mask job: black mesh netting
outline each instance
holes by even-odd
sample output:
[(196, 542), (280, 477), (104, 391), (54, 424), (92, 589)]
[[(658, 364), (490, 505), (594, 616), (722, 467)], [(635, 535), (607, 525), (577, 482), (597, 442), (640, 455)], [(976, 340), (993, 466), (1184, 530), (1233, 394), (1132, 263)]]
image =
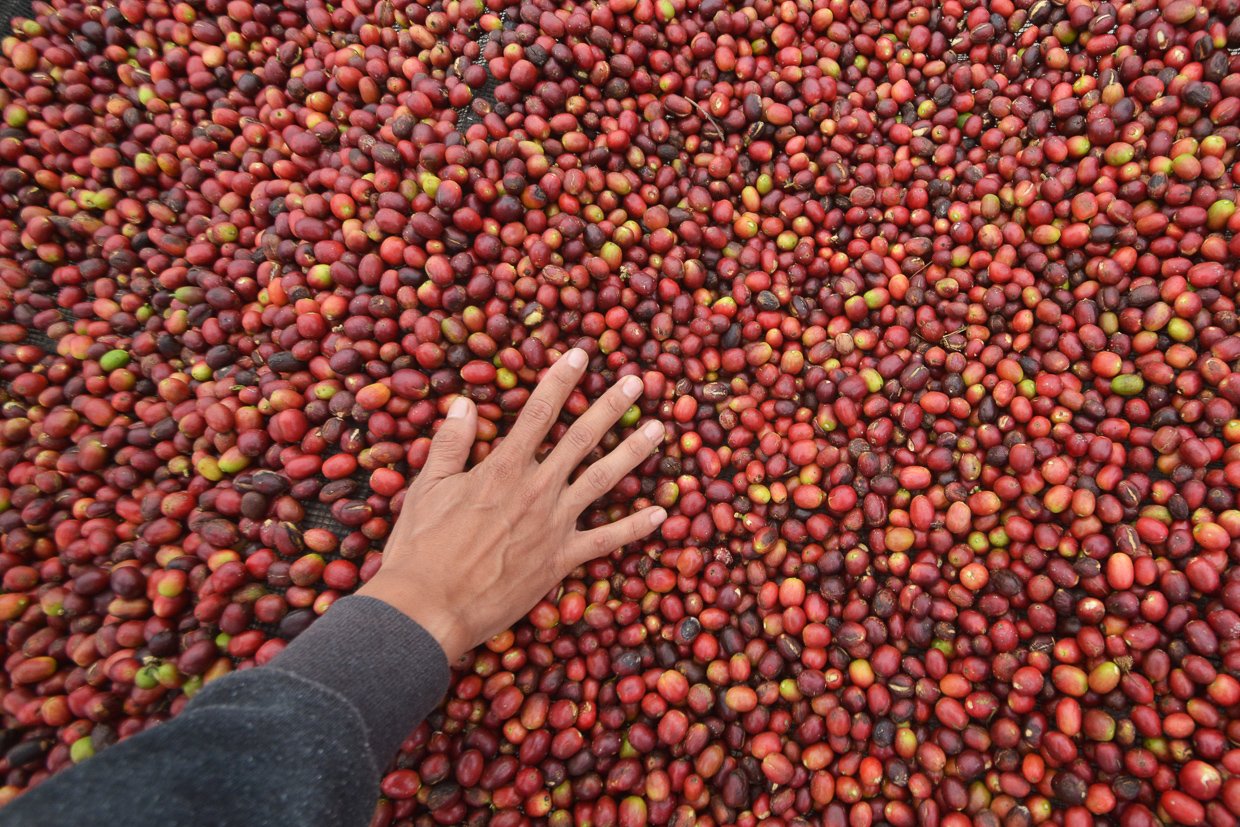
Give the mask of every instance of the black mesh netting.
[[(494, 106), (494, 92), (499, 83), (487, 70), (487, 80), (481, 88), (475, 91), (475, 98), (484, 100)], [(459, 114), (457, 124), (458, 129), (463, 131), (480, 120), (472, 108), (467, 106), (458, 110)], [(476, 62), (485, 66), (486, 62), (481, 55), (481, 50), (485, 48), (491, 35), (485, 32), (479, 39), (480, 55)], [(505, 28), (512, 25), (509, 16), (501, 13), (501, 19)]]
[(8, 34), (8, 25), (10, 20), (15, 17), (32, 17), (32, 7), (31, 0), (0, 0), (0, 29), (4, 34)]

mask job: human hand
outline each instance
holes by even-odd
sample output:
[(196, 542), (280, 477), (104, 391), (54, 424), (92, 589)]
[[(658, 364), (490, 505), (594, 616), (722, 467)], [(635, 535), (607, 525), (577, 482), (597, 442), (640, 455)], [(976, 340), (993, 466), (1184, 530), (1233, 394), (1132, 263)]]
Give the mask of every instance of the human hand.
[(433, 441), (425, 465), (411, 486), (385, 549), (381, 569), (359, 592), (386, 601), (416, 621), (440, 642), (450, 662), (509, 626), (577, 566), (645, 536), (667, 518), (663, 508), (650, 507), (610, 525), (579, 532), (575, 525), (582, 511), (609, 490), (664, 440), (663, 424), (650, 420), (570, 483), (570, 475), (643, 390), (640, 378), (630, 375), (612, 387), (572, 425), (554, 450), (540, 463), (534, 457), (589, 361), (585, 352), (574, 348), (561, 357), (547, 372), (527, 402), (508, 436), (475, 468), (464, 470), (476, 434), (477, 410), (464, 396), (455, 400)]

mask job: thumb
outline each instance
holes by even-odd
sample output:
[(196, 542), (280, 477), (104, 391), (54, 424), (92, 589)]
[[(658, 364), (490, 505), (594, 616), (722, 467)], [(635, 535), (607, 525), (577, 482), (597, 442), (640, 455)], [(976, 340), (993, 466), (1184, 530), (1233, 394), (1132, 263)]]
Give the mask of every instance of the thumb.
[(473, 401), (459, 395), (452, 403), (442, 424), (432, 440), (427, 459), (420, 476), (428, 482), (434, 482), (463, 471), (476, 435), (477, 411)]

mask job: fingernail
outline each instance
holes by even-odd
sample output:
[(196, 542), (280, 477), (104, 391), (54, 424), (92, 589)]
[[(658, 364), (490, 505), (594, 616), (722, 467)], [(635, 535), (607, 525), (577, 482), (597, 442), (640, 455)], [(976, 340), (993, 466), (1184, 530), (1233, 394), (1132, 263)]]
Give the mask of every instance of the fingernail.
[(463, 418), (467, 415), (469, 408), (469, 402), (464, 396), (458, 396), (451, 404), (446, 415), (446, 419), (458, 419)]
[(638, 377), (634, 375), (630, 375), (623, 378), (620, 383), (620, 388), (623, 395), (629, 398), (634, 398), (641, 392), (643, 385), (642, 380)]
[(582, 349), (574, 348), (569, 351), (565, 356), (569, 366), (575, 369), (580, 369), (586, 366), (588, 359), (587, 355)]
[(665, 434), (665, 429), (662, 423), (656, 420), (651, 420), (641, 427), (641, 433), (647, 438), (653, 440), (661, 440)]
[(658, 526), (666, 520), (667, 516), (667, 512), (662, 508), (657, 508), (650, 513), (650, 521), (653, 526)]

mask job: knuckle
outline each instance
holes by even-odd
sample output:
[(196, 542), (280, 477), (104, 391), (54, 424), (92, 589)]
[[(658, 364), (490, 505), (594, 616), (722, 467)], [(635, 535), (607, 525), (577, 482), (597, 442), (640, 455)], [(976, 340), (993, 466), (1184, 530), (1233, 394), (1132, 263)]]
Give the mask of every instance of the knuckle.
[(432, 445), (442, 448), (457, 448), (464, 442), (464, 436), (459, 429), (452, 427), (441, 427), (432, 441)]
[(547, 400), (539, 398), (532, 398), (526, 404), (522, 412), (521, 416), (538, 425), (542, 425), (549, 422), (555, 413), (552, 405)]
[(616, 546), (610, 532), (599, 530), (591, 536), (589, 545), (591, 550), (596, 557), (609, 554)]
[(605, 468), (600, 464), (596, 463), (585, 472), (585, 476), (587, 484), (592, 491), (603, 492), (611, 488), (611, 476)]
[(572, 447), (584, 453), (590, 450), (596, 442), (594, 435), (585, 427), (579, 424), (569, 430), (565, 436), (565, 441)]
[(634, 464), (646, 458), (649, 453), (649, 449), (644, 445), (642, 440), (634, 438), (625, 441), (625, 447), (626, 452)]
[(607, 409), (617, 417), (629, 409), (630, 405), (621, 394), (617, 392), (613, 392), (608, 395), (607, 402)]
[(504, 479), (510, 479), (515, 475), (516, 465), (509, 457), (501, 455), (493, 455), (486, 460), (489, 462), (489, 470), (495, 478)]

